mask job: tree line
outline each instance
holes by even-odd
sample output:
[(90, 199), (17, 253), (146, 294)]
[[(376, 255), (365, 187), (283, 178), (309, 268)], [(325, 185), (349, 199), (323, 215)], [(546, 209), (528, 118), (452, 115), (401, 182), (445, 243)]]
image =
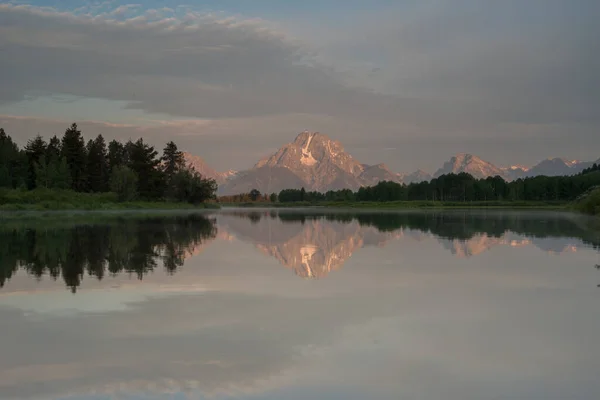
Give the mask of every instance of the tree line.
[(115, 192), (120, 201), (144, 200), (149, 201), (158, 201), (163, 200), (198, 203), (214, 198), (217, 190), (217, 183), (212, 179), (207, 179), (185, 164), (183, 154), (173, 141), (168, 142), (160, 156), (156, 149), (141, 138), (136, 141), (129, 140), (125, 144), (113, 139), (108, 145), (101, 134), (86, 143), (77, 125), (73, 123), (60, 139), (55, 135), (47, 142), (40, 134), (28, 141), (24, 148), (20, 149), (10, 136), (0, 127), (0, 188), (28, 190), (41, 189), (60, 189), (94, 193)]
[(383, 181), (373, 186), (362, 187), (356, 191), (345, 189), (323, 193), (315, 191), (307, 191), (303, 188), (282, 190), (277, 196), (278, 202), (354, 202), (425, 201), (460, 202), (487, 201), (559, 201), (563, 202), (575, 200), (589, 189), (600, 185), (600, 168), (595, 163), (593, 166), (574, 176), (540, 176), (524, 178), (509, 182), (499, 176), (477, 179), (467, 173), (447, 174), (426, 182), (412, 183), (408, 185), (390, 181)]
[(68, 288), (74, 293), (86, 275), (101, 281), (106, 275), (116, 275), (120, 273), (130, 273), (141, 279), (161, 265), (169, 273), (173, 273), (184, 264), (185, 257), (191, 253), (196, 247), (216, 236), (215, 221), (199, 215), (137, 218), (114, 218), (99, 224), (77, 223), (72, 226), (25, 226), (20, 223), (15, 229), (5, 225), (0, 227), (0, 279), (0, 289), (20, 269), (37, 278), (48, 276), (54, 280), (62, 278)]

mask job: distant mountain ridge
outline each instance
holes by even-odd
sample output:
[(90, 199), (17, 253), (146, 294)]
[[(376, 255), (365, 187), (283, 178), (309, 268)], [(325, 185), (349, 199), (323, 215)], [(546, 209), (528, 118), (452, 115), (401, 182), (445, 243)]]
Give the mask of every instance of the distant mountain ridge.
[(293, 142), (285, 145), (273, 154), (262, 159), (251, 169), (240, 173), (227, 181), (219, 191), (224, 194), (235, 194), (248, 191), (254, 188), (264, 193), (278, 192), (283, 189), (292, 188), (298, 189), (302, 187), (310, 191), (322, 191), (346, 189), (356, 190), (362, 186), (373, 185), (382, 180), (391, 180), (402, 183), (402, 176), (389, 170), (385, 164), (369, 165), (361, 163), (347, 153), (340, 142), (331, 139), (326, 135), (316, 132), (305, 131), (299, 134)]
[(232, 170), (225, 172), (218, 172), (207, 164), (201, 157), (193, 155), (187, 152), (183, 152), (184, 161), (187, 166), (191, 167), (203, 176), (207, 178), (215, 179), (218, 184), (222, 184), (232, 177), (238, 173)]
[(485, 161), (478, 157), (467, 153), (460, 153), (453, 157), (434, 173), (433, 177), (436, 178), (442, 175), (452, 173), (456, 174), (464, 172), (469, 174), (478, 179), (485, 178), (491, 176), (504, 176), (505, 172), (501, 169), (490, 163)]
[(391, 181), (407, 184), (425, 181), (450, 173), (467, 173), (479, 179), (494, 176), (500, 176), (508, 181), (531, 176), (545, 175), (549, 176), (574, 175), (593, 165), (594, 162), (583, 162), (558, 158), (549, 158), (531, 167), (516, 165), (505, 167), (499, 167), (472, 154), (460, 153), (453, 156), (431, 175), (421, 169), (406, 175), (394, 172), (384, 164), (369, 165), (360, 162), (347, 152), (339, 141), (330, 139), (327, 135), (317, 132), (304, 131), (295, 137), (294, 141), (283, 146), (274, 153), (261, 159), (250, 169), (239, 172), (235, 171), (219, 172), (207, 165), (202, 158), (184, 152), (186, 163), (205, 176), (215, 179), (219, 185), (219, 194), (224, 195), (246, 193), (256, 189), (263, 193), (279, 192), (284, 189), (299, 189), (303, 187), (308, 191), (321, 191), (347, 189), (356, 190), (362, 186), (372, 186), (381, 181)]

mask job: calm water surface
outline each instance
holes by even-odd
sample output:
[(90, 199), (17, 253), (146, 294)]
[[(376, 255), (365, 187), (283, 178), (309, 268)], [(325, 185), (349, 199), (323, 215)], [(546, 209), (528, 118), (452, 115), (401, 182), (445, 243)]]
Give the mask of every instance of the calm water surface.
[(299, 399), (459, 399), (599, 399), (600, 393), (600, 272), (594, 266), (599, 263), (600, 228), (595, 220), (573, 215), (524, 212), (443, 212), (365, 213), (250, 210), (227, 210), (211, 213), (152, 216), (113, 214), (0, 220), (0, 399)]

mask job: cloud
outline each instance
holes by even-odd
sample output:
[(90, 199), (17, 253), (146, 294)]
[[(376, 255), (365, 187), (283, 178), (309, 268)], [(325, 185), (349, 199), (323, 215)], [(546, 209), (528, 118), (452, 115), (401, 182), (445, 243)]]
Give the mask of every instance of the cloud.
[[(499, 164), (530, 163), (554, 155), (587, 159), (597, 158), (592, 149), (600, 144), (599, 128), (600, 88), (600, 56), (595, 42), (600, 33), (592, 17), (600, 6), (588, 0), (480, 3), (469, 0), (454, 2), (426, 1), (413, 8), (378, 10), (348, 19), (349, 23), (329, 20), (319, 24), (302, 19), (276, 24), (270, 21), (199, 12), (189, 7), (124, 12), (125, 8), (109, 9), (108, 5), (75, 14), (28, 6), (0, 5), (0, 35), (2, 83), (0, 114), (3, 106), (20, 101), (26, 96), (62, 94), (124, 102), (126, 108), (187, 120), (200, 119), (198, 127), (168, 130), (189, 137), (190, 152), (206, 147), (199, 140), (211, 139), (210, 144), (224, 141), (215, 136), (227, 131), (229, 141), (249, 142), (248, 157), (235, 157), (235, 169), (253, 165), (255, 155), (291, 140), (300, 129), (318, 130), (341, 140), (362, 162), (384, 162), (403, 173), (419, 168), (434, 170), (455, 151), (474, 152)], [(380, 148), (397, 147), (399, 152), (382, 158)], [(228, 155), (225, 144), (217, 145), (218, 160)], [(16, 135), (28, 134), (32, 127), (23, 125)], [(510, 149), (497, 155), (496, 148)], [(215, 165), (226, 170), (230, 165)]]
[(243, 117), (293, 112), (326, 113), (334, 109), (332, 99), (349, 91), (323, 70), (302, 65), (302, 47), (261, 21), (203, 15), (190, 11), (179, 18), (165, 18), (150, 22), (143, 14), (124, 20), (111, 20), (111, 15), (119, 15), (132, 7), (121, 6), (106, 17), (91, 17), (48, 11), (27, 7), (5, 5), (0, 7), (1, 44), (5, 50), (2, 63), (7, 85), (0, 98), (0, 103), (20, 100), (25, 94), (36, 91), (131, 101), (131, 107), (186, 117), (211, 118)]
[(141, 7), (141, 4), (128, 4), (120, 6), (119, 6), (109, 13), (108, 14), (108, 15), (113, 16), (118, 16), (123, 15), (130, 11), (137, 9)]

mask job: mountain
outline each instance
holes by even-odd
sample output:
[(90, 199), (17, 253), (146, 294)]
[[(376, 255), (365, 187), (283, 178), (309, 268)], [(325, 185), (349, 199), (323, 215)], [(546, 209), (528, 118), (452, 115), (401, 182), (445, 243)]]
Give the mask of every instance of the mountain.
[(544, 175), (551, 176), (576, 174), (587, 168), (592, 166), (594, 162), (567, 161), (561, 158), (547, 159), (530, 168), (522, 165), (515, 165), (508, 167), (499, 167), (474, 155), (466, 153), (459, 153), (446, 162), (432, 175), (420, 169), (410, 174), (400, 174), (392, 171), (384, 164), (369, 165), (361, 163), (346, 152), (341, 143), (321, 133), (305, 131), (297, 136), (294, 141), (283, 146), (274, 153), (260, 160), (250, 169), (239, 172), (234, 171), (218, 172), (209, 166), (199, 157), (184, 153), (187, 164), (192, 166), (203, 175), (215, 179), (219, 185), (218, 195), (229, 195), (250, 192), (253, 188), (263, 193), (276, 193), (284, 189), (299, 189), (303, 187), (308, 191), (321, 191), (347, 189), (356, 190), (363, 186), (372, 186), (381, 181), (392, 181), (405, 184), (427, 181), (445, 174), (465, 172), (479, 179), (495, 176), (500, 176), (509, 181), (531, 176)]
[(212, 168), (200, 157), (191, 154), (187, 152), (183, 152), (184, 160), (186, 165), (193, 168), (204, 177), (211, 178), (216, 180), (218, 184), (222, 184), (236, 174), (236, 172), (232, 170), (225, 172), (218, 172)]
[[(346, 152), (340, 142), (332, 140), (326, 135), (316, 132), (305, 131), (298, 135), (293, 142), (283, 146), (275, 153), (261, 160), (251, 169), (235, 176), (219, 189), (222, 194), (237, 194), (241, 188), (255, 188), (262, 192), (278, 192), (283, 189), (302, 187), (309, 191), (322, 191), (344, 189), (348, 188), (354, 190), (359, 188), (367, 182), (372, 182), (376, 179), (374, 175), (395, 175), (381, 165), (374, 169), (359, 162)], [(365, 176), (361, 177), (365, 170), (369, 171)]]
[(402, 182), (405, 184), (417, 183), (425, 181), (428, 181), (432, 179), (432, 175), (420, 169), (410, 174), (402, 176)]
[(467, 153), (460, 153), (453, 157), (434, 173), (433, 177), (436, 178), (442, 175), (452, 173), (457, 174), (463, 172), (467, 173), (478, 179), (485, 178), (492, 176), (498, 176), (506, 177), (505, 172), (501, 169), (490, 163), (485, 161), (478, 157)]
[(514, 165), (509, 167), (503, 168), (501, 168), (504, 173), (505, 178), (509, 180), (514, 180), (525, 177), (530, 168), (520, 165)]
[(364, 171), (364, 166), (346, 152), (340, 142), (332, 140), (327, 136), (317, 132), (309, 132), (305, 131), (297, 136), (293, 142), (284, 146), (274, 154), (261, 160), (254, 167), (259, 168), (266, 166), (286, 168), (293, 172), (313, 190), (327, 190), (335, 181), (347, 181), (354, 183), (359, 187), (358, 182), (352, 182), (357, 177)]
[(359, 178), (363, 184), (371, 186), (376, 184), (381, 181), (392, 181), (401, 183), (404, 182), (402, 175), (393, 172), (384, 164), (378, 164), (373, 166), (363, 165), (364, 169)]
[(306, 187), (306, 183), (290, 170), (284, 167), (274, 167), (264, 166), (259, 168), (255, 168), (245, 171), (240, 172), (219, 186), (218, 191), (220, 195), (230, 195), (244, 193), (248, 193), (255, 188), (262, 193), (277, 193), (283, 189), (299, 189)]
[(550, 158), (545, 160), (544, 160), (528, 170), (525, 174), (525, 176), (536, 176), (540, 175), (551, 176), (574, 175), (593, 165), (593, 162), (582, 162), (575, 160), (571, 161), (560, 158)]

